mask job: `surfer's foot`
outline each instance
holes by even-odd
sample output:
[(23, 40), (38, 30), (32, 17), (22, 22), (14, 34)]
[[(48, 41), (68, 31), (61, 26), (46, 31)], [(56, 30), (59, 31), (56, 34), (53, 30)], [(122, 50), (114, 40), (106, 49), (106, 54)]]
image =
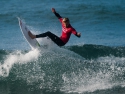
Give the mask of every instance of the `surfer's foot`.
[(37, 37), (35, 35), (34, 36), (30, 31), (28, 32), (29, 36), (33, 39)]

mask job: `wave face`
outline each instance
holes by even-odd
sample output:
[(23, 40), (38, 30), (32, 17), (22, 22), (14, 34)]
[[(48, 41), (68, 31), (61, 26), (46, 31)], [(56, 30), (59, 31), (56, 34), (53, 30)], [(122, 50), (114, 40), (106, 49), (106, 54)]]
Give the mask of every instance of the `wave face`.
[(15, 50), (17, 51), (9, 50), (0, 50), (0, 93), (3, 94), (36, 94), (68, 94), (66, 93), (72, 94), (76, 94), (80, 93), (85, 94), (101, 94), (103, 93), (108, 94), (106, 93), (115, 94), (123, 94), (125, 91), (125, 57), (124, 59), (125, 52), (125, 48), (123, 47), (111, 47), (100, 45), (93, 45), (85, 44), (87, 45), (77, 46), (79, 45), (73, 46), (69, 46), (62, 48), (57, 47), (51, 48), (43, 48), (35, 50), (29, 51), (31, 50), (22, 51), (24, 50)]
[(75, 45), (77, 46), (66, 47), (70, 50), (73, 51), (87, 59), (89, 59), (93, 58), (94, 59), (95, 58), (108, 56), (123, 57), (125, 56), (125, 47), (114, 47), (108, 46), (98, 45), (88, 44), (84, 44), (86, 45), (79, 46)]

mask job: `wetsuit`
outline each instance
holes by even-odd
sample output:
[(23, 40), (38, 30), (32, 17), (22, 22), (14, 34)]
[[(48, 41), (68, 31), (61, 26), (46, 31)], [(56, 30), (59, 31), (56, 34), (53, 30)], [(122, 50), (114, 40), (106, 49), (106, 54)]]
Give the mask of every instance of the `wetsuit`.
[(59, 37), (49, 31), (38, 35), (36, 35), (36, 38), (44, 37), (48, 37), (47, 36), (54, 42), (59, 46), (64, 46), (68, 41), (70, 37), (70, 36), (72, 33), (77, 36), (77, 33), (75, 29), (69, 24), (68, 28), (65, 27), (62, 22), (63, 19), (62, 18), (59, 14), (55, 12), (54, 14), (56, 15), (56, 16), (60, 21), (62, 25), (62, 35)]

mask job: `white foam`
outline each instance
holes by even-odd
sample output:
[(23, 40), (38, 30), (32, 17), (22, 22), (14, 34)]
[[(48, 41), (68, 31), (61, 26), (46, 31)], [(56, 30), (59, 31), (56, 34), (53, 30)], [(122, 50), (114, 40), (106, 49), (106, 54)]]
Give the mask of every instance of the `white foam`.
[[(99, 67), (100, 66), (98, 71), (94, 71), (93, 69), (88, 68), (75, 73), (76, 72), (69, 73), (71, 74), (64, 73), (62, 76), (62, 78), (64, 82), (63, 86), (61, 90), (69, 93), (73, 92), (75, 93), (92, 92), (99, 90), (110, 89), (114, 87), (115, 86), (120, 86), (124, 87), (125, 85), (125, 81), (122, 79), (124, 74), (125, 68), (121, 65), (125, 63), (125, 58), (121, 57), (123, 58), (111, 56), (106, 56), (108, 57), (101, 57), (96, 60), (88, 60), (88, 63), (91, 63), (93, 66), (93, 63), (100, 62), (100, 63)], [(120, 64), (120, 66), (117, 65)], [(117, 78), (118, 76), (118, 80)]]
[(25, 54), (20, 51), (15, 51), (17, 52), (12, 53), (5, 58), (7, 59), (5, 59), (3, 64), (0, 65), (0, 76), (7, 77), (8, 76), (11, 69), (14, 64), (19, 63), (17, 64), (22, 64), (27, 63), (33, 60), (36, 60), (38, 58), (39, 54), (40, 54), (38, 49), (33, 49), (35, 50), (32, 50), (27, 53), (25, 53)]

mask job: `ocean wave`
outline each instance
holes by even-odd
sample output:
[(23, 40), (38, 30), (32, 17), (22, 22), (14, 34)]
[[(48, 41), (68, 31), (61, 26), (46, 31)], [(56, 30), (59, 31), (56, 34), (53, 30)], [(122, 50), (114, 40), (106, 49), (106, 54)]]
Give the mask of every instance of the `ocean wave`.
[(79, 46), (77, 45), (66, 47), (66, 48), (78, 54), (87, 59), (97, 58), (100, 57), (111, 56), (120, 57), (124, 57), (125, 55), (125, 47), (114, 47), (99, 45), (90, 44), (87, 44)]
[[(110, 47), (98, 45), (86, 45), (80, 46), (76, 45), (78, 46), (71, 46), (64, 48), (58, 48), (60, 47), (52, 48), (47, 48), (38, 50), (24, 51), (12, 51), (0, 50), (1, 54), (0, 55), (1, 60), (0, 61), (0, 81), (4, 87), (7, 86), (8, 90), (12, 92), (17, 92), (21, 91), (27, 93), (36, 91), (38, 92), (55, 94), (58, 93), (71, 93), (69, 94), (76, 93), (83, 93), (83, 94), (91, 92), (92, 94), (96, 94), (96, 92), (104, 92), (102, 91), (108, 92), (108, 90), (112, 91), (113, 90), (119, 88), (123, 91), (125, 84), (125, 68), (124, 63), (125, 65), (125, 60), (123, 50), (124, 52), (124, 47)], [(12, 87), (13, 86), (15, 87), (14, 88), (18, 89), (18, 91), (14, 91)], [(28, 91), (23, 91), (25, 86), (25, 89)], [(5, 84), (2, 83), (7, 83)]]
[[(61, 52), (60, 48), (57, 52), (61, 54), (62, 53), (64, 54), (68, 52), (69, 51), (72, 52), (70, 51), (75, 52), (72, 54), (76, 55), (75, 54), (79, 55), (84, 58), (89, 59), (91, 59), (101, 57), (111, 56), (120, 57), (124, 57), (125, 55), (125, 47), (120, 46), (120, 47), (105, 46), (101, 45), (87, 44), (83, 44), (85, 45), (77, 45), (69, 46), (65, 46), (61, 49), (63, 49)], [(8, 54), (13, 53), (16, 51), (12, 50), (0, 50), (0, 58), (3, 58), (5, 55), (10, 55)], [(44, 52), (48, 52), (50, 50), (54, 51), (57, 47), (55, 48), (54, 49), (55, 45), (53, 48), (51, 47), (47, 49), (46, 48)], [(24, 53), (28, 51), (23, 51), (19, 50)], [(67, 50), (67, 51), (64, 51), (64, 49)], [(1, 60), (3, 59), (0, 59)]]

